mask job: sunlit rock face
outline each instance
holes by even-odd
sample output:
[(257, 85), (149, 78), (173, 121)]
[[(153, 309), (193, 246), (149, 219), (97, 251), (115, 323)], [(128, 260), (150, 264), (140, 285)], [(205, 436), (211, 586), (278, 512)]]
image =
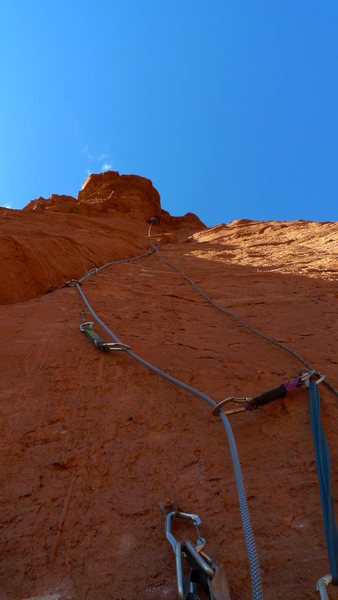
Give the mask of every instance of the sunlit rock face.
[(103, 173), (90, 175), (84, 183), (78, 195), (79, 202), (83, 202), (97, 210), (103, 210), (113, 209), (123, 213), (129, 212), (141, 218), (158, 214), (161, 212), (160, 197), (158, 192), (153, 186), (151, 180), (135, 175), (119, 175), (119, 173), (114, 171), (109, 171)]
[[(63, 287), (63, 283), (109, 261), (139, 255), (160, 240), (162, 256), (189, 276), (218, 304), (235, 313), (257, 330), (289, 346), (337, 387), (336, 276), (337, 225), (333, 223), (254, 221), (243, 219), (206, 228), (194, 214), (174, 218), (161, 208), (159, 195), (148, 179), (111, 173), (90, 176), (77, 198), (53, 195), (35, 200), (22, 211), (0, 209), (0, 367), (1, 513), (0, 600), (175, 600), (177, 596), (175, 557), (165, 535), (164, 518), (158, 503), (167, 498), (175, 500), (180, 509), (201, 515), (207, 554), (226, 569), (232, 597), (243, 600), (251, 597), (249, 570), (230, 452), (224, 428), (206, 403), (151, 373), (124, 352), (100, 353), (79, 330), (83, 312), (86, 320), (93, 320), (75, 287)], [(251, 333), (230, 315), (216, 310), (175, 270), (154, 254), (140, 260), (111, 266), (84, 281), (81, 288), (101, 319), (133, 351), (163, 370), (219, 401), (229, 396), (254, 397), (281, 385), (304, 368), (295, 357)], [(261, 569), (264, 597), (275, 600), (315, 598), (315, 581), (328, 570), (310, 420), (307, 388), (303, 388), (262, 408), (229, 416), (237, 443)], [(331, 450), (333, 491), (337, 489), (337, 399), (321, 384), (322, 416)], [(176, 519), (173, 530), (178, 539), (196, 539), (194, 528)], [(106, 333), (95, 322), (94, 329), (107, 341)], [(151, 216), (159, 217), (151, 228), (148, 222)]]

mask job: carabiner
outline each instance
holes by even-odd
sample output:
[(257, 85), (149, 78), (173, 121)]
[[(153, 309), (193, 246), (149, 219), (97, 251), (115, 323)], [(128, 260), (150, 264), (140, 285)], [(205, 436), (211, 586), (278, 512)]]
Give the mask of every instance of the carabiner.
[(307, 376), (305, 382), (307, 387), (309, 387), (310, 382), (315, 383), (317, 386), (325, 380), (325, 375), (324, 375), (317, 371), (311, 371), (305, 375)]
[[(176, 509), (172, 510), (164, 508), (164, 504), (160, 504), (161, 508), (165, 515), (165, 528), (166, 536), (172, 547), (175, 555), (176, 563), (177, 584), (178, 596), (180, 600), (187, 600), (191, 598), (201, 599), (198, 594), (200, 591), (204, 592), (204, 597), (210, 600), (230, 600), (230, 594), (226, 574), (223, 567), (218, 567), (214, 562), (203, 550), (206, 542), (204, 538), (200, 535), (199, 527), (201, 520), (197, 514), (183, 512)], [(176, 539), (171, 531), (173, 519), (176, 517), (192, 520), (197, 532), (198, 538), (195, 544), (188, 540), (182, 542)], [(183, 576), (182, 561), (182, 557), (187, 560), (189, 567), (189, 571), (186, 577)]]
[(329, 600), (329, 598), (327, 592), (327, 586), (332, 582), (332, 578), (331, 574), (327, 574), (329, 575), (324, 576), (317, 581), (316, 588), (320, 595), (320, 599), (323, 600)]
[(220, 410), (226, 405), (230, 403), (236, 404), (240, 406), (224, 410), (224, 414), (229, 415), (250, 410), (251, 410), (250, 403), (252, 400), (252, 398), (246, 397), (239, 398), (233, 397), (228, 397), (218, 403), (216, 407), (212, 411), (215, 416), (219, 415)]

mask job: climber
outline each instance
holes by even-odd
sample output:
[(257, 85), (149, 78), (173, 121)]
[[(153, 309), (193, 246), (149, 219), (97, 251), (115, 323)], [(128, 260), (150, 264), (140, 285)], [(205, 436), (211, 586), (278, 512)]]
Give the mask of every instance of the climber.
[(154, 225), (159, 225), (161, 222), (161, 217), (159, 216), (153, 216), (149, 218), (148, 218), (146, 222), (149, 224)]

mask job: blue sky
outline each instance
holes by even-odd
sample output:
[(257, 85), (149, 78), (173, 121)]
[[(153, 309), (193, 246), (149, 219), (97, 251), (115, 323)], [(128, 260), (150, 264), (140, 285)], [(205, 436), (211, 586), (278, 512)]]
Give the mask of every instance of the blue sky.
[(228, 0), (206, 2), (198, 0), (2, 0), (0, 13), (0, 204), (20, 208), (33, 198), (55, 193), (76, 195), (88, 173), (110, 168), (151, 178), (161, 195), (163, 207), (176, 215), (194, 211), (209, 225), (238, 218), (291, 220), (296, 219), (337, 220), (338, 188), (338, 0)]

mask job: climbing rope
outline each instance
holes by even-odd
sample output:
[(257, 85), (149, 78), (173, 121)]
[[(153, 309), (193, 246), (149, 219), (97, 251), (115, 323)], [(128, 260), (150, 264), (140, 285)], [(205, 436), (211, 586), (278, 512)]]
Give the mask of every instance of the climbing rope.
[[(154, 253), (157, 247), (155, 243), (149, 250), (142, 254), (138, 255), (134, 257), (127, 257), (123, 259), (112, 261), (106, 263), (100, 267), (96, 267), (87, 272), (85, 275), (78, 280), (80, 284), (88, 278), (93, 275), (95, 275), (110, 266), (113, 265), (128, 263), (147, 257)], [(69, 280), (72, 281), (77, 281), (75, 280)]]
[(309, 381), (309, 387), (310, 407), (313, 436), (317, 467), (319, 486), (327, 548), (332, 580), (333, 585), (338, 585), (338, 537), (333, 498), (331, 490), (330, 456), (324, 428), (321, 422), (320, 411), (320, 394), (317, 382)]
[[(214, 411), (220, 408), (212, 398), (168, 374), (136, 354), (128, 347), (124, 345), (97, 315), (87, 299), (81, 288), (81, 283), (89, 277), (114, 264), (121, 264), (142, 258), (154, 253), (166, 264), (180, 273), (185, 280), (196, 289), (199, 294), (218, 310), (234, 318), (246, 328), (254, 334), (294, 356), (309, 370), (317, 374), (303, 357), (289, 347), (257, 330), (244, 321), (241, 317), (234, 312), (219, 305), (209, 296), (189, 277), (185, 274), (183, 269), (169, 262), (159, 251), (160, 244), (155, 244), (146, 252), (139, 256), (115, 261), (111, 261), (99, 268), (92, 269), (79, 280), (72, 280), (66, 284), (75, 286), (91, 314), (94, 318), (115, 342), (116, 345), (121, 346), (135, 360), (171, 383), (200, 398), (211, 406)], [(231, 427), (226, 416), (223, 411), (220, 415), (228, 438), (233, 464), (241, 514), (244, 534), (248, 553), (252, 586), (253, 600), (262, 600), (262, 592), (258, 559), (248, 508), (242, 473), (235, 441)], [(98, 344), (96, 337), (89, 332), (91, 328), (87, 327), (85, 333), (94, 344)], [(336, 388), (327, 382), (324, 382), (334, 394), (338, 395)], [(147, 233), (150, 239), (151, 224)]]
[[(252, 529), (242, 473), (237, 448), (231, 426), (226, 416), (222, 412), (221, 417), (228, 439), (233, 465), (244, 533), (249, 561), (252, 586), (252, 596), (253, 600), (262, 600), (263, 597), (262, 590), (258, 557)], [(213, 408), (216, 408), (217, 404), (212, 398), (195, 388), (172, 376), (136, 354), (130, 349), (126, 347), (124, 351), (135, 360), (150, 370), (171, 383), (200, 398)], [(79, 283), (75, 285), (83, 301), (94, 318), (100, 325), (105, 332), (118, 344), (122, 343), (119, 339), (101, 319), (93, 309), (85, 295)]]
[[(163, 262), (180, 273), (184, 280), (194, 287), (199, 294), (218, 310), (232, 317), (252, 333), (285, 351), (292, 355), (310, 370), (305, 376), (309, 387), (311, 416), (313, 434), (324, 524), (331, 574), (320, 579), (317, 584), (317, 589), (320, 593), (322, 599), (327, 598), (326, 587), (329, 581), (338, 586), (338, 537), (333, 498), (331, 491), (330, 456), (324, 429), (320, 417), (320, 395), (317, 383), (322, 382), (338, 397), (338, 390), (319, 373), (313, 369), (307, 361), (299, 354), (284, 344), (264, 334), (251, 326), (233, 311), (226, 309), (217, 303), (207, 294), (189, 277), (185, 274), (184, 270), (164, 258), (157, 247), (154, 251)], [(229, 410), (222, 413), (223, 418), (226, 413), (230, 414), (257, 407), (283, 395), (288, 392), (286, 381), (281, 387), (270, 391), (255, 399), (243, 398), (228, 398), (222, 401), (213, 409), (213, 413), (217, 415), (222, 407), (229, 402), (234, 402), (241, 406)], [(313, 375), (319, 376), (318, 382), (310, 380)], [(294, 379), (296, 387), (299, 383)]]
[(110, 261), (106, 263), (100, 267), (95, 267), (91, 269), (84, 275), (79, 279), (72, 278), (54, 289), (55, 290), (61, 289), (65, 287), (75, 287), (78, 283), (80, 284), (88, 278), (100, 272), (109, 266), (119, 264), (130, 263), (149, 256), (154, 253), (157, 246), (157, 244), (155, 244), (144, 253), (133, 257), (128, 257), (118, 260)]
[[(184, 280), (185, 280), (206, 300), (213, 306), (220, 311), (234, 318), (244, 327), (255, 335), (274, 345), (293, 356), (303, 364), (309, 371), (313, 371), (314, 373), (319, 374), (301, 355), (286, 345), (261, 332), (250, 325), (235, 312), (225, 308), (216, 302), (197, 285), (194, 280), (185, 274), (184, 270), (169, 261), (163, 256), (159, 250), (159, 246), (155, 246), (154, 252), (160, 259), (163, 262), (180, 273)], [(338, 390), (331, 384), (325, 380), (324, 384), (338, 397)]]

